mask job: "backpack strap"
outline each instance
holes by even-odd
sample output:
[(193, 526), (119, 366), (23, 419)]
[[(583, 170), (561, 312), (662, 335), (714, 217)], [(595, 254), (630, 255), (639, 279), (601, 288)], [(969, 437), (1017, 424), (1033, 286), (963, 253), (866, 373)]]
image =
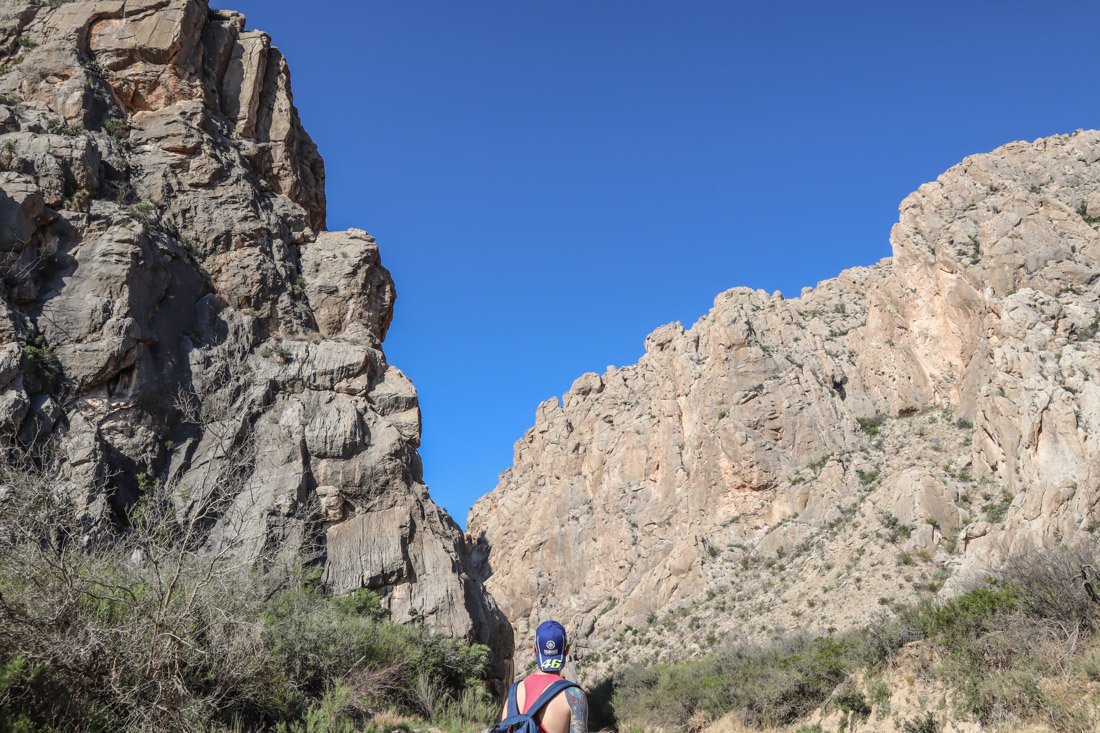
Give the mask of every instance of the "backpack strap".
[[(571, 687), (580, 687), (577, 684), (568, 680), (562, 679), (551, 683), (527, 709), (523, 715), (533, 716), (542, 708), (546, 705), (558, 694), (564, 690)], [(514, 704), (514, 697), (515, 687), (510, 694), (510, 704)]]
[(522, 680), (516, 682), (510, 687), (507, 699), (507, 713), (506, 718), (512, 718), (520, 715), (518, 708), (517, 697), (517, 690), (522, 681)]

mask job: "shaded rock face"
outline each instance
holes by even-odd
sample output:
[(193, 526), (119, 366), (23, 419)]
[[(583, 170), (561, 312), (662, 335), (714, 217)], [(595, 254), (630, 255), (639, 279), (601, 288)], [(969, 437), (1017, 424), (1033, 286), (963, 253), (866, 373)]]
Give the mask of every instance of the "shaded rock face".
[(93, 517), (110, 516), (134, 501), (148, 481), (171, 482), (179, 511), (207, 517), (208, 545), (269, 565), (320, 559), (328, 586), (339, 593), (366, 586), (380, 592), (397, 621), (420, 620), (447, 634), (510, 649), (510, 629), (475, 576), (460, 529), (428, 497), (418, 457), (420, 415), (415, 388), (381, 351), (396, 295), (374, 240), (363, 231), (327, 232), (325, 228), (324, 167), (293, 106), (287, 62), (262, 32), (245, 32), (243, 15), (210, 10), (204, 0), (113, 0), (55, 3), (0, 0), (0, 261), (3, 277), (0, 304), (0, 417), (6, 437), (29, 450), (52, 437), (61, 476)]
[(539, 405), (534, 427), (516, 444), (514, 464), (468, 518), (493, 592), (522, 640), (542, 618), (555, 617), (573, 627), (582, 675), (593, 677), (623, 663), (702, 654), (719, 642), (760, 639), (800, 630), (818, 633), (869, 622), (886, 605), (952, 589), (1030, 546), (1077, 542), (1097, 530), (1100, 493), (1100, 308), (1100, 132), (1081, 132), (1002, 147), (968, 159), (906, 198), (891, 236), (894, 256), (868, 268), (854, 268), (791, 299), (739, 287), (717, 296), (712, 310), (687, 330), (673, 323), (651, 333), (639, 364), (580, 377), (564, 398)]

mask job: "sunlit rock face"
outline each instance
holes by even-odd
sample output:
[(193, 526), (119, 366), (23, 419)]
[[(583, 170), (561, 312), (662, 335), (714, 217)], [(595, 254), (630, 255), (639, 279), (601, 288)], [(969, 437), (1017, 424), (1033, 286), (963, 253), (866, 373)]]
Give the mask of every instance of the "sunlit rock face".
[(385, 357), (382, 348), (396, 294), (374, 240), (364, 231), (325, 232), (324, 166), (293, 105), (288, 65), (266, 33), (246, 30), (241, 14), (210, 9), (204, 0), (109, 0), (57, 3), (0, 0), (0, 254), (4, 275), (0, 304), (0, 418), (6, 438), (30, 450), (52, 437), (59, 474), (91, 516), (108, 516), (132, 503), (149, 481), (169, 482), (180, 513), (203, 514), (210, 551), (227, 551), (263, 566), (317, 560), (332, 591), (375, 588), (397, 621), (419, 620), (443, 632), (510, 651), (510, 629), (477, 579), (460, 529), (428, 496), (419, 462), (420, 416), (415, 387)]
[(868, 268), (853, 268), (792, 299), (739, 287), (718, 295), (710, 312), (688, 329), (672, 323), (653, 331), (638, 364), (580, 377), (563, 397), (539, 405), (534, 425), (516, 445), (513, 465), (471, 511), (469, 527), (478, 537), (489, 588), (524, 639), (542, 618), (557, 617), (575, 631), (579, 671), (592, 678), (620, 664), (701, 654), (719, 643), (799, 631), (820, 632), (866, 623), (891, 603), (953, 590), (1014, 552), (1082, 539), (1100, 527), (1100, 386), (1098, 283), (1100, 260), (1100, 132), (1080, 132), (1026, 143), (1018, 142), (967, 159), (904, 199), (891, 238), (894, 256)]

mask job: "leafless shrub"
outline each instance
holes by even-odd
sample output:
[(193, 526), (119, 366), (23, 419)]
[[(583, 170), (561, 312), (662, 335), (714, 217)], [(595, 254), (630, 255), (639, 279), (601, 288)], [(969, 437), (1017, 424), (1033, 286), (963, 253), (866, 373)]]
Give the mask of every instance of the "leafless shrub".
[(414, 690), (416, 695), (416, 699), (423, 714), (430, 719), (434, 716), (443, 697), (444, 692), (443, 687), (439, 680), (434, 679), (422, 671), (417, 676)]
[(345, 683), (349, 692), (349, 705), (352, 709), (361, 714), (366, 714), (376, 707), (379, 701), (391, 699), (400, 692), (401, 686), (399, 681), (405, 677), (405, 670), (398, 666), (388, 666), (380, 668), (363, 668), (348, 675)]
[(59, 725), (112, 720), (134, 730), (182, 727), (190, 716), (209, 718), (245, 696), (266, 662), (255, 621), (262, 612), (263, 581), (226, 554), (203, 552), (197, 534), (198, 521), (175, 516), (164, 487), (154, 485), (129, 513), (125, 532), (93, 526), (108, 519), (91, 517), (55, 479), (33, 467), (8, 465), (3, 469), (4, 499), (0, 503), (0, 652), (3, 662), (18, 658), (31, 669), (43, 670), (23, 684), (23, 694), (33, 698), (54, 693), (53, 699), (24, 700), (25, 705), (48, 707)]
[[(233, 501), (240, 501), (245, 478), (237, 459), (205, 466), (187, 476), (199, 486), (218, 487), (181, 512), (179, 474), (162, 481), (144, 472), (137, 477), (141, 494), (136, 502), (114, 515), (83, 505), (98, 490), (68, 485), (58, 467), (44, 458), (55, 454), (46, 437), (33, 453), (10, 446), (0, 464), (0, 652), (0, 664), (11, 662), (35, 671), (5, 693), (23, 696), (18, 709), (36, 711), (36, 719), (64, 726), (120, 726), (133, 730), (186, 728), (189, 720), (209, 720), (237, 707), (253, 693), (268, 664), (258, 623), (275, 578), (252, 572), (253, 558), (243, 557), (238, 548), (253, 539), (240, 532), (214, 547), (209, 543), (209, 529)], [(193, 415), (215, 451), (226, 458), (242, 435), (219, 434), (204, 414)]]
[(1000, 579), (1014, 587), (1019, 598), (1021, 608), (1029, 617), (1048, 620), (1059, 626), (1067, 637), (1086, 631), (1095, 632), (1100, 622), (1100, 603), (1095, 598), (1098, 586), (1096, 568), (1100, 563), (1100, 549), (1092, 544), (1078, 544), (1018, 554), (1011, 558), (999, 574)]

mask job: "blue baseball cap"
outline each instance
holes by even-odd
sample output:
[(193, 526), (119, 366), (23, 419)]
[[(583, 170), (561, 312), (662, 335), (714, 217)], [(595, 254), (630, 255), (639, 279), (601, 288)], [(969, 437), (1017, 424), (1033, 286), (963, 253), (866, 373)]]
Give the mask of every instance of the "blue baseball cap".
[(536, 630), (536, 649), (538, 668), (543, 671), (557, 673), (561, 672), (564, 666), (567, 641), (567, 637), (564, 627), (556, 621), (545, 621)]

